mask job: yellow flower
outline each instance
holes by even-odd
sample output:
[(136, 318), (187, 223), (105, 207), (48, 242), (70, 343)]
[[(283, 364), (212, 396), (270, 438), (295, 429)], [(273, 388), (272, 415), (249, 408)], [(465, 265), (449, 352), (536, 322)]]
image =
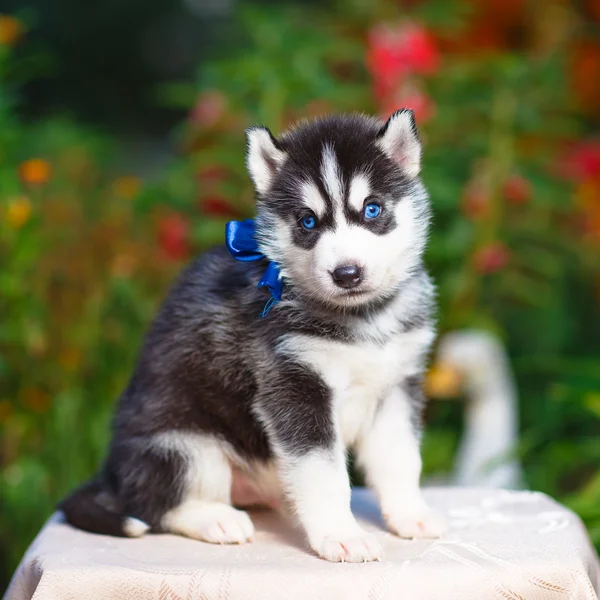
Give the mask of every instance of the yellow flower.
[(24, 225), (29, 219), (31, 214), (32, 208), (30, 200), (25, 196), (17, 196), (8, 205), (6, 212), (6, 221), (13, 229), (18, 229)]
[(457, 396), (461, 389), (462, 378), (457, 369), (449, 365), (443, 364), (437, 364), (431, 368), (425, 379), (425, 390), (428, 396), (435, 398), (439, 398)]
[(111, 270), (113, 275), (118, 278), (127, 278), (131, 276), (137, 264), (137, 258), (130, 254), (123, 253), (116, 256), (113, 262), (112, 268)]
[(585, 395), (584, 400), (584, 404), (588, 410), (595, 414), (600, 419), (600, 392), (590, 392)]
[(141, 187), (141, 181), (139, 178), (131, 176), (124, 176), (116, 179), (113, 183), (112, 187), (115, 194), (123, 198), (130, 200), (136, 197)]
[(24, 28), (22, 22), (15, 18), (7, 15), (0, 15), (0, 45), (5, 45), (10, 46), (15, 44), (23, 34)]
[(41, 184), (45, 183), (50, 179), (51, 173), (51, 166), (46, 160), (35, 158), (26, 161), (21, 164), (19, 168), (20, 175), (23, 181), (30, 184)]
[(48, 341), (45, 333), (40, 324), (36, 322), (29, 322), (28, 326), (25, 330), (25, 337), (27, 348), (32, 355), (37, 357), (42, 356), (46, 353), (48, 346)]
[(81, 362), (82, 356), (80, 350), (76, 348), (67, 348), (61, 352), (58, 359), (60, 364), (66, 371), (71, 372), (75, 372), (78, 368)]

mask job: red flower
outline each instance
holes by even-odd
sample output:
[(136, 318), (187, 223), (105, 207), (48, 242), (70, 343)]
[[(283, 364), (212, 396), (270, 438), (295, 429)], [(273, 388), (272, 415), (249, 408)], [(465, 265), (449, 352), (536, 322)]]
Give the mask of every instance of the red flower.
[(161, 219), (158, 225), (157, 240), (159, 245), (168, 258), (175, 260), (181, 260), (188, 257), (190, 253), (189, 234), (189, 225), (185, 218), (179, 213), (174, 213)]
[(226, 178), (227, 174), (226, 168), (219, 165), (211, 165), (204, 167), (198, 172), (197, 177), (198, 181), (203, 183), (214, 182), (220, 181)]
[(427, 30), (415, 23), (408, 22), (395, 27), (384, 25), (379, 25), (370, 30), (366, 60), (368, 69), (380, 87), (400, 80), (405, 73), (433, 74), (439, 69), (440, 55), (437, 45)]
[(469, 219), (476, 220), (486, 215), (489, 209), (489, 197), (486, 193), (482, 185), (476, 181), (471, 181), (464, 190), (463, 196), (461, 204), (461, 209), (464, 215)]
[(597, 175), (600, 175), (600, 140), (580, 142), (574, 149), (559, 162), (558, 169), (560, 175), (566, 178), (579, 181), (592, 178)]
[(200, 209), (206, 216), (223, 217), (236, 217), (240, 215), (239, 211), (224, 198), (216, 195), (214, 196), (210, 196), (204, 197), (201, 201)]
[(199, 95), (195, 105), (191, 111), (190, 118), (192, 122), (205, 127), (209, 127), (213, 126), (220, 121), (225, 112), (226, 106), (226, 99), (219, 91), (208, 91)]
[(393, 113), (401, 108), (408, 108), (413, 110), (417, 121), (422, 123), (431, 118), (435, 113), (436, 107), (432, 99), (419, 87), (412, 84), (407, 84), (400, 89), (390, 98), (383, 103), (383, 117), (387, 118)]
[(380, 97), (388, 93), (394, 82), (400, 79), (405, 73), (407, 69), (402, 60), (398, 50), (394, 44), (389, 31), (381, 27), (377, 27), (370, 32), (366, 60), (368, 69), (375, 81), (376, 87), (376, 94)]
[(531, 185), (528, 180), (519, 175), (511, 175), (505, 182), (503, 188), (503, 192), (506, 199), (513, 204), (523, 204), (529, 201), (532, 192)]
[(496, 242), (478, 249), (474, 256), (474, 266), (477, 271), (484, 274), (491, 274), (505, 267), (509, 259), (509, 253), (506, 247), (501, 242)]

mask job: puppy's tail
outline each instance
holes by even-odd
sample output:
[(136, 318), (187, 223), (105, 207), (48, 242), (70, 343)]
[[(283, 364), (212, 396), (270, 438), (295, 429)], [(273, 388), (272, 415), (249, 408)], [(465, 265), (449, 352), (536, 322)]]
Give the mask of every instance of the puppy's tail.
[(68, 523), (83, 530), (94, 533), (123, 537), (141, 537), (151, 528), (148, 524), (136, 518), (127, 516), (120, 511), (117, 499), (112, 491), (100, 480), (93, 480), (76, 490), (58, 505), (58, 509), (63, 512)]

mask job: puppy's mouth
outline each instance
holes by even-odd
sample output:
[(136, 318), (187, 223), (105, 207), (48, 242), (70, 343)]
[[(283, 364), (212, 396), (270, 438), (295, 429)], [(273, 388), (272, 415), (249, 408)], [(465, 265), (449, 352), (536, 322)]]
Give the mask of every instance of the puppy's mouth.
[(355, 297), (373, 294), (373, 290), (366, 288), (364, 289), (354, 289), (344, 290), (339, 296), (348, 297), (346, 296)]
[(340, 290), (334, 297), (336, 302), (342, 304), (358, 304), (364, 301), (372, 299), (376, 294), (376, 290), (369, 287), (360, 287), (358, 288)]

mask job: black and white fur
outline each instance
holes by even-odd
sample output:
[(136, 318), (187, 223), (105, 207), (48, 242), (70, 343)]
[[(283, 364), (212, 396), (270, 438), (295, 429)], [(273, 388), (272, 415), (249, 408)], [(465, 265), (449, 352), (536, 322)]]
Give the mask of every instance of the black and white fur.
[[(383, 556), (376, 538), (362, 530), (351, 513), (346, 451), (352, 449), (369, 485), (375, 489), (390, 530), (405, 538), (440, 536), (444, 522), (425, 504), (419, 486), (420, 471), (419, 430), (423, 400), (421, 382), (426, 356), (433, 339), (434, 288), (422, 264), (430, 214), (427, 194), (418, 177), (421, 149), (412, 112), (402, 109), (385, 122), (360, 115), (330, 117), (300, 124), (276, 140), (265, 127), (248, 130), (247, 165), (257, 193), (257, 233), (262, 253), (279, 264), (285, 281), (284, 297), (264, 319), (260, 315), (268, 297), (256, 285), (268, 262), (237, 263), (222, 246), (198, 258), (184, 271), (162, 307), (145, 341), (133, 376), (119, 402), (109, 454), (100, 476), (60, 504), (69, 522), (89, 531), (137, 537), (149, 530), (175, 533), (213, 543), (242, 543), (252, 538), (253, 526), (248, 514), (231, 506), (232, 478), (242, 474), (264, 499), (280, 499), (297, 517), (314, 552), (330, 561), (372, 561)], [(350, 289), (337, 285), (331, 273), (342, 264), (361, 268), (362, 281)], [(377, 219), (366, 220), (363, 209), (368, 202), (377, 202), (383, 210)], [(306, 231), (300, 221), (309, 214), (316, 218), (316, 228)]]

